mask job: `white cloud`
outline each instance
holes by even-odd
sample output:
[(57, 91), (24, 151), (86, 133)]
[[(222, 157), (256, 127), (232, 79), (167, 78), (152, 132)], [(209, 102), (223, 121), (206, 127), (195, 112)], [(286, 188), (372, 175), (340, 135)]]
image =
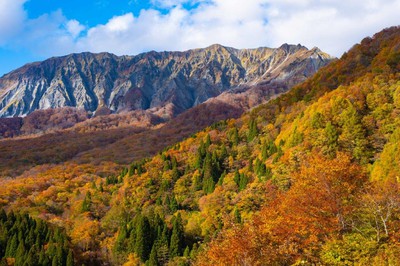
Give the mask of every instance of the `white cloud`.
[(16, 36), (22, 29), (24, 21), (26, 17), (26, 14), (23, 8), (23, 4), (27, 1), (25, 0), (0, 0), (0, 44), (4, 44), (12, 37)]
[(113, 18), (104, 25), (97, 26), (89, 30), (87, 36), (80, 38), (78, 47), (86, 47), (90, 50), (96, 52), (109, 51), (119, 54), (134, 54), (149, 50), (181, 50), (207, 46), (214, 43), (218, 43), (238, 47), (244, 47), (266, 45), (267, 38), (265, 20), (266, 10), (261, 8), (265, 0), (247, 0), (244, 6), (242, 0), (234, 0), (228, 1), (219, 0), (209, 3), (204, 2), (194, 9), (186, 10), (180, 4), (172, 8), (166, 15), (154, 9), (144, 10), (135, 18), (131, 13)]
[[(326, 0), (322, 1), (312, 0), (304, 0), (300, 1), (288, 0), (270, 0), (270, 12), (269, 23), (267, 29), (268, 34), (272, 36), (271, 41), (271, 45), (278, 45), (283, 42), (298, 43), (298, 42), (310, 47), (317, 46), (323, 50), (334, 55), (339, 56), (358, 42), (364, 37), (371, 35), (386, 27), (400, 24), (400, 16), (397, 14), (400, 9), (400, 0), (352, 0), (344, 1)], [(296, 6), (293, 2), (302, 2)]]
[(69, 20), (66, 24), (66, 28), (69, 33), (70, 33), (73, 38), (75, 38), (79, 36), (81, 32), (85, 30), (85, 26), (81, 25), (78, 21), (73, 19), (74, 20)]
[[(155, 10), (144, 10), (136, 17), (129, 13), (123, 16), (114, 18), (104, 25), (100, 25), (89, 30), (88, 35), (79, 40), (79, 47), (94, 51), (109, 51), (119, 54), (134, 54), (149, 50), (181, 50), (198, 47), (203, 47), (215, 43), (241, 48), (264, 46), (276, 47), (284, 43), (300, 43), (311, 48), (317, 46), (323, 50), (336, 56), (340, 55), (361, 39), (389, 26), (400, 24), (398, 13), (400, 9), (400, 0), (350, 0), (346, 1), (326, 0), (229, 0), (196, 1), (199, 5), (189, 10), (184, 9), (181, 4), (195, 1), (183, 0), (174, 0), (164, 1), (152, 0), (155, 4), (161, 2), (166, 6), (173, 6), (167, 14), (163, 14)], [(115, 28), (115, 24), (122, 27), (119, 31), (109, 30)]]
[[(23, 7), (25, 0), (0, 0), (0, 45), (5, 43), (24, 47), (44, 56), (62, 55), (72, 52), (90, 51), (95, 52), (107, 51), (119, 54), (135, 54), (150, 50), (182, 50), (199, 47), (203, 47), (216, 43), (239, 48), (265, 46), (276, 47), (284, 43), (300, 43), (309, 47), (317, 46), (329, 53), (339, 56), (362, 38), (389, 26), (400, 24), (398, 12), (400, 8), (400, 0), (349, 0), (345, 1), (329, 0), (168, 0), (152, 0), (154, 8), (141, 11), (137, 17), (130, 13), (111, 18), (107, 23), (88, 28), (72, 18), (66, 18), (60, 10), (33, 20), (27, 19)], [(183, 4), (192, 4), (192, 9), (184, 9)], [(164, 8), (163, 13), (155, 8)], [(166, 13), (164, 7), (169, 9)]]

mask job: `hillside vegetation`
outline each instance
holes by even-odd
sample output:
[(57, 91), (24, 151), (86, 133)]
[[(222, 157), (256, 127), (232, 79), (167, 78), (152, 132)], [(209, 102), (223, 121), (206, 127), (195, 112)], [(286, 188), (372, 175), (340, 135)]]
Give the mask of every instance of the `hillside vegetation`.
[[(400, 27), (392, 27), (363, 40), (338, 60), (321, 69), (315, 76), (283, 95), (255, 109), (239, 118), (221, 121), (164, 150), (152, 158), (133, 162), (122, 170), (117, 164), (105, 162), (96, 165), (68, 162), (63, 164), (38, 166), (15, 178), (1, 180), (0, 201), (7, 211), (18, 210), (49, 222), (51, 226), (64, 228), (72, 247), (75, 264), (153, 265), (400, 265), (400, 115)], [(13, 258), (13, 253), (8, 253), (8, 259)]]

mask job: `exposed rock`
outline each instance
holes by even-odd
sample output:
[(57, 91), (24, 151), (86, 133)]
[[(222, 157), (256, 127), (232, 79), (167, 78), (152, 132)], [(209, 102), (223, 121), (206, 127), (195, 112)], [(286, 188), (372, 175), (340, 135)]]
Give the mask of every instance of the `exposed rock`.
[[(267, 48), (247, 49), (240, 50), (219, 45), (213, 45), (207, 48), (191, 50), (184, 52), (150, 52), (134, 56), (117, 56), (107, 53), (94, 54), (90, 53), (72, 54), (26, 65), (0, 78), (0, 117), (26, 116), (36, 110), (71, 106), (101, 114), (106, 110), (116, 113), (125, 111), (150, 109), (165, 120), (225, 92), (233, 94), (243, 93), (256, 85), (263, 88), (263, 93), (258, 93), (255, 100), (247, 100), (253, 105), (259, 102), (264, 96), (285, 91), (294, 85), (302, 81), (333, 59), (316, 48), (310, 50), (300, 45), (291, 45), (285, 44), (276, 49)], [(268, 84), (272, 85), (273, 91), (268, 92)]]

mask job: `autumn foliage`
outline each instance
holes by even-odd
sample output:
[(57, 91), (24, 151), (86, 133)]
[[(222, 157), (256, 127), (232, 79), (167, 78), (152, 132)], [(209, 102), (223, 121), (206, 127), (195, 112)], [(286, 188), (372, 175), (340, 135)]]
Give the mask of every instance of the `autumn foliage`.
[[(54, 226), (64, 228), (76, 261), (88, 265), (103, 264), (124, 265), (400, 265), (400, 151), (400, 93), (399, 54), (400, 30), (394, 26), (364, 40), (339, 59), (321, 70), (312, 78), (285, 94), (236, 119), (222, 120), (182, 141), (177, 141), (197, 126), (177, 120), (162, 128), (132, 134), (131, 128), (115, 129), (105, 140), (94, 131), (80, 134), (67, 133), (79, 141), (76, 147), (67, 142), (62, 146), (42, 150), (42, 154), (28, 150), (21, 161), (14, 162), (21, 152), (13, 154), (11, 140), (0, 142), (2, 156), (7, 159), (0, 165), (5, 173), (17, 172), (0, 180), (0, 205), (8, 211), (24, 211)], [(55, 140), (57, 135), (47, 139), (36, 139), (37, 143)], [(33, 142), (21, 140), (18, 148)], [(99, 143), (105, 143), (104, 148), (95, 147)], [(40, 159), (42, 165), (32, 167)], [(167, 144), (172, 146), (159, 150)]]

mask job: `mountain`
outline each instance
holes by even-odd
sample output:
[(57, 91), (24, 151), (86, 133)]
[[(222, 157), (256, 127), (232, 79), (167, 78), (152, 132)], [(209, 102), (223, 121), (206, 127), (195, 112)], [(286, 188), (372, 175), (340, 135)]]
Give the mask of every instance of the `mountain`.
[(213, 45), (204, 49), (198, 49), (181, 52), (150, 52), (134, 56), (117, 56), (107, 53), (94, 54), (90, 53), (73, 54), (26, 65), (0, 78), (0, 117), (24, 116), (41, 109), (68, 107), (76, 107), (92, 113), (106, 108), (115, 113), (133, 110), (151, 110), (163, 118), (170, 118), (224, 92), (240, 87), (242, 91), (256, 84), (270, 84), (275, 87), (279, 87), (279, 92), (285, 91), (313, 74), (321, 67), (332, 61), (331, 57), (316, 48), (310, 50), (300, 45), (291, 45), (285, 44), (276, 49), (266, 48), (240, 50), (219, 45)]
[[(0, 212), (0, 239), (3, 262), (15, 260), (15, 264), (52, 259), (56, 263), (62, 259), (85, 265), (250, 265), (400, 265), (400, 152), (400, 27), (392, 27), (364, 39), (341, 57), (320, 70), (310, 78), (264, 104), (254, 107), (239, 118), (219, 121), (178, 142), (174, 141), (180, 130), (187, 130), (197, 113), (211, 114), (223, 104), (231, 105), (218, 97), (190, 109), (160, 127), (134, 134), (131, 127), (114, 129), (124, 138), (116, 140), (111, 133), (106, 145), (101, 146), (101, 131), (90, 131), (83, 135), (73, 128), (66, 130), (77, 141), (69, 142), (59, 133), (36, 137), (37, 146), (32, 146), (29, 138), (0, 140), (1, 163), (7, 165), (9, 171), (18, 171), (19, 165), (7, 160), (12, 157), (21, 163), (39, 158), (51, 158), (55, 161), (40, 165), (33, 163), (24, 173), (0, 180), (0, 203), (8, 213)], [(169, 147), (146, 159), (137, 158), (122, 167), (119, 160), (137, 153), (146, 153), (139, 147), (154, 147), (167, 142)], [(43, 221), (50, 225), (49, 238), (36, 227)], [(250, 98), (239, 87), (228, 92), (235, 97)], [(36, 218), (35, 223), (26, 215), (17, 215), (13, 212), (27, 213)], [(81, 146), (88, 149), (70, 157)], [(52, 147), (40, 151), (40, 142)], [(259, 84), (251, 88), (258, 91), (263, 86)], [(57, 161), (59, 156), (69, 158), (63, 161)], [(244, 100), (250, 107), (253, 100)], [(38, 245), (28, 245), (37, 239)], [(202, 115), (198, 122), (207, 121)], [(12, 229), (14, 220), (19, 225)]]

